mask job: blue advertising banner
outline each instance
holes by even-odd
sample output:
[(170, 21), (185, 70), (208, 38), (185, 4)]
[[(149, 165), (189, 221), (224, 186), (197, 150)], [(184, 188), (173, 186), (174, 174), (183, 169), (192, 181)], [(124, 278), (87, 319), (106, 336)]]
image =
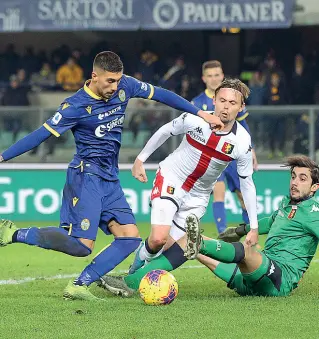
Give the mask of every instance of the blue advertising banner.
[(0, 32), (43, 31), (103, 30), (124, 30), (129, 31), (141, 29), (145, 30), (218, 29), (225, 27), (254, 28), (271, 28), (290, 27), (295, 0), (27, 0), (1, 0), (0, 5)]
[(183, 29), (219, 29), (223, 27), (254, 28), (271, 28), (290, 27), (292, 20), (292, 15), (295, 1), (291, 0), (194, 0), (147, 0), (145, 3), (145, 10), (144, 19), (142, 23), (142, 28), (151, 30), (166, 29), (173, 29), (178, 30)]

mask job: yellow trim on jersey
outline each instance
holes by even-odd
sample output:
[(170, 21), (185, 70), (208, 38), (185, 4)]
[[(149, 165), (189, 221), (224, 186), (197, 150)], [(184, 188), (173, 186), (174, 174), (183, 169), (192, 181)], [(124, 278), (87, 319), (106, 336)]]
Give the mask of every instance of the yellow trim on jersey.
[(82, 173), (84, 169), (83, 165), (84, 167), (83, 161), (82, 159), (79, 165), (74, 167), (75, 168), (80, 168), (80, 169)]
[(87, 80), (85, 83), (83, 89), (84, 87), (84, 90), (88, 95), (97, 100), (102, 100), (103, 98), (94, 93), (88, 86), (88, 84), (89, 84), (91, 80)]
[(55, 136), (58, 137), (60, 137), (60, 134), (51, 127), (46, 123), (44, 123), (43, 126), (50, 132)]
[(147, 99), (151, 99), (153, 97), (154, 93), (154, 86), (150, 84), (149, 84), (151, 91), (150, 89), (150, 93)]
[(241, 121), (245, 119), (249, 114), (247, 111), (244, 115), (238, 118), (236, 118), (237, 121)]
[(107, 248), (112, 245), (110, 244), (107, 245), (103, 248), (95, 255), (93, 259), (95, 258), (100, 254)]
[(214, 95), (209, 93), (209, 90), (207, 89), (205, 89), (205, 95), (210, 98), (213, 99), (214, 99)]
[(72, 229), (72, 225), (73, 227), (72, 223), (70, 223), (69, 232), (68, 230), (68, 235), (71, 235)]

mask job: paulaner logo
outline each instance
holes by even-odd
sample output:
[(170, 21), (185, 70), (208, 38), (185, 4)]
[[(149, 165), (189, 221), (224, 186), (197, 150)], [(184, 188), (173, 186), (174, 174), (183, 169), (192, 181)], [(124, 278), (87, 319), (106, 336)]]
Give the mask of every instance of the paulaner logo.
[(180, 11), (178, 6), (174, 0), (161, 0), (156, 3), (156, 4), (153, 9), (153, 18), (156, 23), (160, 28), (167, 29), (174, 27), (177, 23), (179, 19), (180, 15)]

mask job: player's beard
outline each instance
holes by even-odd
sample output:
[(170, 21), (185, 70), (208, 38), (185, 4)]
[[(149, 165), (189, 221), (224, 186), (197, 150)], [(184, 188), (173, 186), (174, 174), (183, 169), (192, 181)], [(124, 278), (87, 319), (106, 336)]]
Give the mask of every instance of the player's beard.
[(308, 199), (312, 198), (313, 194), (309, 193), (310, 194), (304, 194), (299, 196), (298, 198), (292, 197), (291, 192), (290, 191), (290, 201), (292, 205), (297, 204)]

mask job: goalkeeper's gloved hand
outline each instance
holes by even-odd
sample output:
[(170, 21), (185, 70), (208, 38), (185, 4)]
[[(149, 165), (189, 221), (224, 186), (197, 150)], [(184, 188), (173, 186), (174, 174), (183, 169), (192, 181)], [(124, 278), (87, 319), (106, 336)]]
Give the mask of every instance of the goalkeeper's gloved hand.
[(241, 238), (242, 237), (247, 234), (246, 228), (246, 224), (244, 222), (237, 227), (230, 227), (228, 228), (223, 232), (219, 234), (218, 239), (227, 242), (238, 242)]

